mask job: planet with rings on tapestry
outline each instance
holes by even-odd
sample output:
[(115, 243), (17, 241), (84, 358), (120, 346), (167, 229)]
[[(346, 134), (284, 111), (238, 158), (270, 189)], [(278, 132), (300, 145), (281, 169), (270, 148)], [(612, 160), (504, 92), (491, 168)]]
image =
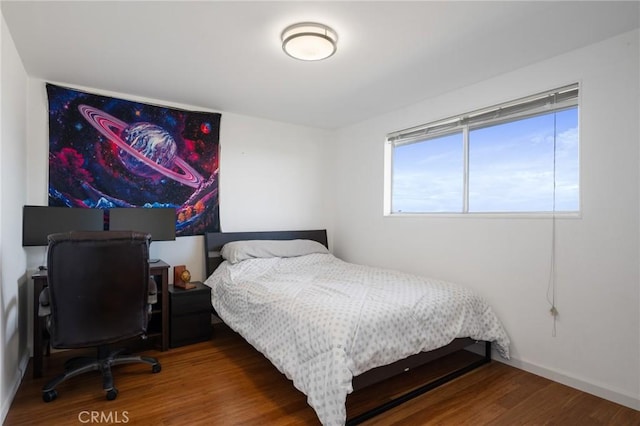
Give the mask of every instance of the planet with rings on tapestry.
[(82, 104), (77, 107), (83, 117), (106, 138), (117, 146), (120, 160), (127, 169), (138, 176), (151, 178), (162, 175), (177, 182), (197, 189), (204, 181), (203, 177), (183, 159), (177, 155), (177, 144), (171, 134), (161, 127), (149, 122), (140, 122), (128, 124), (96, 108)]

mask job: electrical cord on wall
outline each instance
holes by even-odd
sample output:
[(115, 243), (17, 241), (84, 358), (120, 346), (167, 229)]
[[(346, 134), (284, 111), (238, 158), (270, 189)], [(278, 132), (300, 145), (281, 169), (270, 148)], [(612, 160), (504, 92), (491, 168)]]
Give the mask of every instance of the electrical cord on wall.
[(555, 233), (556, 223), (555, 213), (552, 219), (552, 241), (549, 279), (547, 291), (547, 300), (550, 306), (550, 310), (549, 311), (553, 318), (552, 336), (556, 338), (556, 328), (557, 318), (559, 313), (556, 306), (556, 276), (555, 253), (556, 231)]
[(553, 318), (552, 336), (556, 338), (557, 324), (557, 318), (559, 313), (556, 306), (556, 161), (557, 143), (556, 136), (557, 132), (556, 123), (556, 112), (554, 114), (553, 159), (553, 179), (552, 218), (551, 241), (551, 251), (550, 268), (548, 284), (546, 297), (550, 307), (549, 311)]

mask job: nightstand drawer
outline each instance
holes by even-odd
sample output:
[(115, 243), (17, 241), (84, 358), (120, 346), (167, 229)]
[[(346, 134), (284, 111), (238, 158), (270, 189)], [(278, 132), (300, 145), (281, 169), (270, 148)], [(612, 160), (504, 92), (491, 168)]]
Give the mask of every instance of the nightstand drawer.
[(196, 288), (186, 290), (172, 286), (169, 287), (170, 297), (170, 311), (172, 316), (173, 316), (196, 312), (207, 311), (211, 312), (212, 309), (210, 287), (198, 282), (195, 282)]
[(203, 311), (205, 312), (194, 313), (177, 316), (172, 316), (170, 327), (170, 346), (173, 348), (211, 339), (212, 334), (211, 311)]

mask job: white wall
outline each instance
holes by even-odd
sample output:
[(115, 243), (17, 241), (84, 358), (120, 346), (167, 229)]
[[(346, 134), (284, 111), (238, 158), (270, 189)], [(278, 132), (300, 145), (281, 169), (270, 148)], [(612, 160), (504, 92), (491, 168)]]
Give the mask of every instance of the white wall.
[[(466, 284), (476, 289), (488, 299), (501, 318), (512, 340), (512, 364), (635, 408), (640, 409), (639, 182), (639, 32), (635, 31), (447, 94), (340, 130), (335, 142), (333, 239), (334, 252), (349, 261), (395, 268)], [(383, 217), (383, 156), (385, 135), (390, 132), (521, 97), (576, 81), (581, 83), (580, 124), (582, 217), (578, 219), (559, 219), (557, 225), (557, 307), (559, 311), (556, 337), (552, 336), (552, 319), (546, 299), (551, 241), (551, 220), (542, 218), (404, 217)]]
[[(328, 134), (324, 131), (222, 112), (220, 135), (220, 180), (219, 184), (221, 227), (223, 231), (302, 229), (327, 228), (327, 212), (324, 200), (324, 172)], [(43, 205), (48, 204), (48, 108), (45, 81), (30, 78), (28, 110), (30, 133), (28, 144), (28, 204)], [(161, 258), (171, 265), (186, 265), (191, 272), (193, 280), (203, 280), (205, 272), (203, 238), (199, 236), (187, 237), (178, 237), (175, 242), (152, 242), (150, 250), (151, 258)], [(97, 94), (191, 110), (206, 111), (202, 108), (81, 87), (72, 87)], [(44, 261), (45, 248), (27, 248), (29, 269), (34, 269)]]
[(2, 344), (0, 355), (0, 420), (4, 420), (28, 362), (28, 352), (26, 347), (27, 329), (27, 295), (28, 283), (25, 272), (26, 268), (26, 257), (21, 245), (21, 225), (22, 207), (26, 199), (26, 153), (25, 144), (27, 137), (26, 104), (27, 92), (27, 76), (16, 50), (15, 45), (2, 15), (0, 26), (0, 39), (1, 49), (0, 70), (1, 74), (0, 89), (2, 96), (0, 106), (0, 340)]

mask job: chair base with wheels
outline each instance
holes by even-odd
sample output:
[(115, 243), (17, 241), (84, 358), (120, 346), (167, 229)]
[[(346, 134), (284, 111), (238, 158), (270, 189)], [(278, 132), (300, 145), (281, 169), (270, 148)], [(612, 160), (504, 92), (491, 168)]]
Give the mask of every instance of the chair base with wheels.
[(42, 387), (42, 398), (44, 402), (50, 402), (56, 399), (58, 394), (56, 388), (57, 385), (71, 378), (89, 371), (101, 371), (103, 380), (103, 389), (106, 391), (106, 400), (113, 400), (118, 396), (118, 391), (113, 382), (113, 376), (110, 368), (115, 365), (131, 363), (145, 363), (152, 366), (152, 373), (157, 373), (161, 371), (161, 365), (156, 358), (144, 356), (125, 355), (121, 355), (122, 350), (111, 351), (105, 346), (98, 346), (96, 357), (78, 357), (70, 359), (65, 362), (65, 371)]

